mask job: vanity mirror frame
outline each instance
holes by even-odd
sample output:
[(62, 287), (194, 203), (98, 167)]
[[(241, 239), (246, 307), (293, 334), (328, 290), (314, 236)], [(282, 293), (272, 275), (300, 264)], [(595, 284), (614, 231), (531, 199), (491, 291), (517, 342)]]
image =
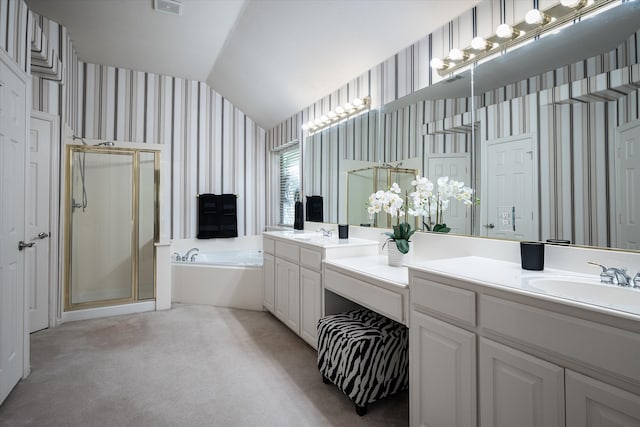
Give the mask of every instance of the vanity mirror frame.
[[(502, 86), (492, 87), (484, 81), (491, 64), (522, 73), (525, 65), (513, 67), (508, 64), (512, 53), (524, 55), (547, 37), (532, 41), (516, 50), (477, 65), (445, 81), (413, 92), (380, 107), (376, 162), (399, 162), (405, 157), (394, 157), (396, 152), (402, 153), (403, 149), (391, 149), (387, 134), (411, 133), (425, 152), (409, 152), (423, 156), (422, 173), (426, 175), (429, 144), (441, 144), (435, 152), (449, 152), (450, 146), (472, 144), (460, 149), (470, 154), (472, 186), (482, 200), (484, 187), (474, 177), (480, 178), (481, 153), (478, 148), (481, 141), (499, 136), (504, 129), (523, 127), (522, 132), (535, 132), (538, 146), (549, 159), (546, 170), (540, 173), (540, 194), (549, 191), (558, 182), (564, 192), (550, 197), (551, 202), (540, 203), (541, 214), (537, 240), (566, 237), (582, 246), (637, 252), (636, 248), (618, 248), (604, 246), (613, 240), (611, 230), (603, 226), (605, 219), (615, 218), (614, 203), (615, 179), (609, 179), (605, 184), (596, 182), (595, 171), (574, 178), (559, 170), (557, 165), (564, 165), (569, 169), (580, 169), (597, 164), (599, 169), (610, 171), (618, 124), (625, 125), (628, 116), (639, 115), (630, 105), (640, 98), (640, 68), (638, 59), (640, 48), (628, 40), (637, 39), (640, 32), (636, 23), (635, 30), (630, 31), (613, 46), (579, 59), (567, 53), (565, 65), (556, 64), (531, 76), (517, 77), (510, 75)], [(568, 208), (587, 211), (577, 200), (578, 191), (582, 197), (596, 199), (599, 205), (583, 218), (576, 220), (562, 217)], [(604, 17), (604, 27), (613, 25), (612, 18), (605, 17), (612, 11), (637, 17), (640, 6), (629, 3), (615, 5), (597, 16)], [(595, 128), (587, 131), (571, 129), (569, 124), (581, 117), (593, 121), (609, 122), (607, 129)], [(536, 122), (525, 116), (527, 104), (540, 115), (540, 110), (550, 123), (544, 129)], [(514, 120), (485, 126), (491, 118), (500, 114), (505, 109), (512, 109)], [(480, 211), (471, 214), (474, 237), (481, 233)], [(577, 148), (582, 139), (589, 141), (589, 151), (581, 151)], [(411, 130), (398, 130), (398, 124), (410, 120)], [(549, 147), (540, 147), (542, 137), (553, 142)], [(578, 157), (589, 159), (585, 166), (578, 164)], [(558, 212), (552, 219), (545, 219), (546, 212)], [(444, 110), (446, 114), (434, 114), (429, 108)], [(570, 186), (577, 186), (572, 197), (568, 197)], [(476, 79), (475, 94), (470, 83), (471, 79)], [(442, 98), (443, 92), (452, 94), (452, 98)], [(572, 28), (591, 22), (590, 18)], [(465, 92), (461, 87), (466, 85), (469, 90)], [(606, 149), (600, 144), (605, 140)], [(631, 46), (633, 53), (626, 52)]]

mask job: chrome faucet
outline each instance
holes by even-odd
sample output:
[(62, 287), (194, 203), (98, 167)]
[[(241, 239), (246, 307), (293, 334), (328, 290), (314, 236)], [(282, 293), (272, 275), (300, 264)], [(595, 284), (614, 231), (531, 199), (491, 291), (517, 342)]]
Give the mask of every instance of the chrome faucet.
[(627, 269), (625, 268), (607, 267), (603, 265), (593, 262), (588, 262), (588, 264), (594, 265), (598, 266), (602, 268), (600, 275), (601, 283), (614, 284), (623, 287), (635, 287), (640, 288), (640, 273), (636, 274), (636, 276), (632, 279), (627, 273)]
[(196, 254), (194, 253), (192, 256), (192, 252), (198, 252), (199, 250), (200, 249), (193, 247), (195, 248), (191, 248), (182, 258), (182, 261), (195, 261)]
[(319, 229), (315, 231), (321, 232), (323, 233), (323, 237), (327, 237), (331, 238), (332, 236), (332, 230), (329, 230), (322, 228)]

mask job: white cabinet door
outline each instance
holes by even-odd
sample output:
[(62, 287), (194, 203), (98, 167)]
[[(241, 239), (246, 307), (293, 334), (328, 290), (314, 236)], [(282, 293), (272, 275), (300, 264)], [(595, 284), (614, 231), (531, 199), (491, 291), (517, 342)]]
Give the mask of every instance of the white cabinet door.
[(472, 427), (476, 425), (476, 335), (457, 327), (435, 319), (413, 310), (411, 314), (410, 343), (410, 425), (415, 426), (429, 426)]
[(522, 352), (484, 338), (479, 339), (479, 389), (480, 425), (484, 427), (508, 427), (512, 426), (527, 427), (549, 427), (564, 426), (564, 369), (560, 367)]
[(263, 306), (272, 313), (274, 313), (275, 297), (275, 261), (273, 256), (263, 252)]
[(299, 326), (300, 322), (300, 300), (299, 277), (299, 269), (298, 265), (277, 257), (275, 259), (275, 268), (276, 272), (275, 277), (275, 301), (274, 314), (284, 323), (297, 333), (299, 334), (300, 330)]
[(639, 396), (566, 369), (566, 413), (567, 427), (582, 427), (586, 426), (595, 427), (640, 427), (640, 396)]
[(317, 349), (317, 323), (321, 316), (321, 274), (302, 267), (300, 271), (301, 311), (300, 315), (301, 323), (300, 327), (301, 331), (301, 337), (313, 347)]

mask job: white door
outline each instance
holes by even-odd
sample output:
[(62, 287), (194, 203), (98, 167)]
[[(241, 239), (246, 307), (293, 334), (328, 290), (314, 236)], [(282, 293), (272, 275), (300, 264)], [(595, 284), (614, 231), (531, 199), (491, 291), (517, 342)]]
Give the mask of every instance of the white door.
[[(471, 187), (470, 182), (470, 172), (469, 168), (470, 160), (468, 154), (460, 154), (462, 155), (440, 156), (436, 156), (430, 157), (428, 161), (429, 179), (435, 184), (438, 178), (444, 176), (448, 176), (450, 180), (462, 181), (467, 186)], [(471, 212), (469, 208), (462, 203), (452, 199), (448, 208), (444, 215), (445, 222), (451, 230), (451, 233), (462, 234), (466, 235), (471, 234)]]
[(48, 238), (50, 234), (50, 170), (51, 144), (54, 139), (52, 134), (55, 130), (52, 125), (52, 121), (41, 118), (36, 114), (32, 114), (30, 125), (29, 165), (27, 173), (28, 199), (29, 210), (27, 213), (26, 238), (37, 242), (32, 249), (25, 251), (25, 279), (28, 291), (28, 301), (30, 321), (30, 332), (37, 331), (48, 327), (49, 315), (50, 273), (49, 269), (50, 251), (50, 242)]
[(536, 164), (536, 153), (533, 135), (525, 135), (488, 142), (482, 153), (482, 181), (485, 186), (480, 197), (480, 203), (482, 207), (482, 225), (481, 234), (485, 236), (519, 240), (538, 240), (537, 232), (538, 226), (538, 200)]
[(619, 131), (616, 146), (615, 168), (616, 172), (617, 241), (614, 247), (636, 250), (640, 250), (640, 165), (637, 161), (640, 157), (640, 121), (630, 127)]
[(1, 404), (24, 373), (25, 355), (25, 345), (24, 312), (24, 251), (18, 251), (19, 242), (25, 239), (25, 167), (27, 143), (26, 138), (27, 123), (26, 102), (26, 77), (10, 61), (4, 53), (0, 50), (0, 197), (2, 201), (0, 209), (0, 402)]

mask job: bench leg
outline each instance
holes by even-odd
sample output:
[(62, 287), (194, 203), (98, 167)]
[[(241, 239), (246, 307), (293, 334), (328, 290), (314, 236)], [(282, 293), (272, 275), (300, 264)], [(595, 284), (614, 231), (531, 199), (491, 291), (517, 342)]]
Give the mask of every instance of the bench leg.
[(355, 407), (356, 412), (359, 416), (363, 416), (367, 414), (367, 405), (365, 404), (364, 406), (360, 406), (356, 404)]

